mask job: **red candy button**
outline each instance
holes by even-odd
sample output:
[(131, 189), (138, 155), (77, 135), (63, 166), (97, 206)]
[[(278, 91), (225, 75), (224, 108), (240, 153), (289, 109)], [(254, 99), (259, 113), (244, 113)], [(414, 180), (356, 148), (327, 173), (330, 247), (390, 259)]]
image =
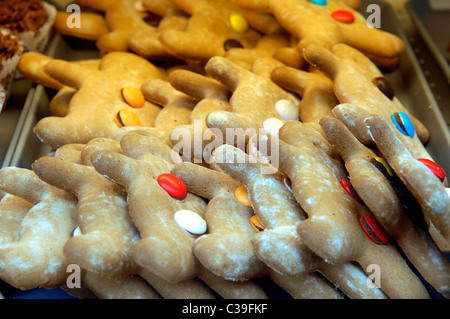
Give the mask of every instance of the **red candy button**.
[(388, 236), (382, 227), (378, 222), (376, 219), (369, 215), (364, 215), (366, 216), (361, 217), (359, 221), (360, 224), (365, 233), (369, 238), (371, 241), (379, 245), (384, 244), (384, 245), (388, 243), (389, 242), (389, 238)]
[(359, 195), (351, 184), (349, 178), (347, 177), (348, 178), (343, 178), (339, 181), (341, 185), (348, 194), (358, 201), (363, 204), (363, 200), (361, 199)]
[(179, 178), (176, 176), (172, 174), (161, 174), (157, 179), (157, 180), (159, 184), (167, 193), (173, 197), (180, 199), (185, 197), (187, 194), (187, 188), (183, 181)]
[(417, 160), (419, 161), (429, 168), (433, 173), (433, 174), (441, 180), (441, 182), (444, 181), (444, 180), (446, 176), (445, 171), (438, 165), (432, 161), (427, 159), (421, 158)]
[(341, 22), (348, 23), (353, 21), (354, 20), (354, 16), (353, 13), (347, 10), (336, 10), (331, 13), (331, 17), (335, 20)]

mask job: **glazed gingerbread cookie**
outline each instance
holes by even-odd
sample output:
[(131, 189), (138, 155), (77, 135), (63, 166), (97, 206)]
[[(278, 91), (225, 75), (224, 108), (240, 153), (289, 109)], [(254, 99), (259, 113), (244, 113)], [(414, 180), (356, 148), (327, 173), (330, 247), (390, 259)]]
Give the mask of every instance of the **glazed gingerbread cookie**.
[[(78, 198), (77, 211), (78, 226), (73, 235), (64, 246), (64, 253), (71, 262), (80, 266), (84, 269), (82, 282), (89, 287), (99, 298), (155, 298), (159, 296), (166, 298), (214, 298), (209, 288), (197, 280), (188, 280), (182, 283), (169, 283), (137, 265), (131, 256), (130, 248), (134, 241), (140, 238), (135, 226), (129, 215), (126, 196), (121, 188), (96, 172), (89, 158), (94, 151), (105, 150), (121, 153), (120, 142), (111, 139), (95, 138), (86, 145), (74, 144), (68, 144), (61, 147), (55, 152), (55, 157), (42, 157), (35, 162), (33, 167), (42, 179), (51, 184), (75, 194)], [(55, 174), (61, 170), (65, 172), (70, 171), (70, 179), (61, 179), (65, 174)]]
[(281, 66), (274, 69), (271, 75), (271, 79), (278, 85), (290, 92), (297, 94), (301, 99), (299, 110), (299, 119), (304, 123), (310, 123), (321, 132), (321, 130), (318, 122), (323, 116), (332, 114), (333, 109), (339, 102), (334, 93), (334, 86), (332, 81), (327, 77), (317, 70), (313, 69), (308, 71), (301, 70), (291, 67), (285, 66)]
[[(76, 92), (76, 89), (64, 85), (47, 74), (44, 69), (46, 64), (53, 59), (41, 53), (35, 52), (26, 52), (21, 58), (18, 65), (18, 71), (25, 77), (36, 83), (57, 91), (57, 92), (52, 98), (49, 104), (49, 113), (55, 116), (64, 116), (68, 114), (70, 101), (73, 96)], [(83, 67), (89, 70), (93, 70), (97, 69), (100, 61), (99, 59), (90, 59), (86, 60), (73, 61), (69, 62), (81, 67)]]
[(408, 191), (404, 190), (395, 174), (385, 160), (356, 139), (344, 124), (332, 116), (325, 116), (320, 120), (320, 124), (329, 139), (342, 156), (349, 175), (349, 179), (344, 179), (340, 182), (350, 190), (354, 188), (349, 194), (367, 206), (387, 232), (395, 241), (421, 275), (441, 293), (447, 297), (449, 293), (447, 287), (450, 280), (450, 267), (446, 258), (435, 244), (431, 236), (424, 228), (420, 219), (415, 218), (411, 210), (420, 209), (405, 195)]
[(252, 28), (249, 21), (245, 18), (245, 11), (234, 2), (225, 0), (203, 0), (199, 1), (187, 0), (171, 0), (179, 9), (185, 12), (190, 16), (185, 30), (164, 30), (160, 35), (159, 39), (168, 52), (182, 60), (192, 60), (204, 63), (214, 56), (223, 56), (228, 49), (236, 47), (251, 48), (255, 46), (260, 37), (259, 32)]
[[(295, 114), (299, 107), (299, 100), (295, 97), (278, 86), (267, 77), (258, 74), (242, 67), (223, 57), (213, 57), (208, 62), (205, 69), (210, 75), (232, 91), (232, 95), (230, 101), (231, 112), (221, 111), (211, 112), (207, 118), (207, 125), (221, 130), (225, 136), (227, 128), (238, 128), (249, 134), (254, 133), (260, 129), (264, 129), (275, 133), (286, 119), (291, 119), (293, 113)], [(284, 119), (276, 109), (276, 103), (284, 103), (288, 110), (294, 110), (294, 112), (285, 112), (288, 116)], [(249, 140), (247, 133), (245, 139), (245, 143)]]
[[(289, 178), (294, 197), (304, 210), (308, 217), (298, 225), (298, 232), (303, 244), (325, 260), (333, 264), (339, 264), (351, 261), (357, 262), (365, 272), (368, 266), (375, 264), (380, 267), (382, 290), (391, 298), (429, 298), (428, 293), (420, 281), (408, 266), (393, 244), (378, 245), (366, 236), (365, 230), (368, 226), (364, 223), (360, 225), (360, 221), (372, 220), (373, 218), (369, 211), (347, 194), (340, 184), (340, 180), (328, 164), (322, 162), (320, 150), (313, 146), (307, 139), (294, 146), (286, 143), (282, 140), (291, 134), (287, 131), (280, 129), (280, 138), (277, 142), (279, 153), (279, 167)], [(269, 135), (261, 138), (273, 143), (276, 138)]]
[(381, 153), (395, 173), (417, 200), (420, 205), (427, 220), (431, 222), (447, 241), (449, 241), (450, 231), (450, 207), (449, 203), (450, 199), (443, 183), (445, 179), (445, 172), (435, 163), (427, 158), (418, 158), (411, 153), (399, 137), (386, 119), (378, 115), (374, 115), (367, 118), (365, 122), (374, 141)]
[(336, 96), (341, 104), (333, 110), (335, 116), (348, 125), (349, 129), (362, 141), (366, 144), (374, 144), (363, 122), (364, 118), (371, 114), (379, 114), (390, 120), (393, 126), (395, 122), (407, 127), (407, 131), (402, 129), (398, 134), (401, 139), (412, 153), (419, 157), (430, 157), (422, 144), (428, 139), (428, 131), (424, 125), (409, 112), (395, 96), (394, 92), (389, 82), (372, 62), (360, 52), (344, 44), (338, 44), (329, 50), (316, 45), (305, 48), (304, 53), (306, 60), (332, 79)]
[(300, 1), (292, 0), (281, 1), (271, 0), (253, 0), (249, 1), (245, 0), (241, 0), (237, 3), (245, 8), (260, 11), (267, 11), (273, 14), (282, 26), (299, 40), (297, 47), (299, 52), (303, 52), (303, 49), (312, 44), (321, 46), (330, 49), (337, 43), (345, 43), (364, 53), (380, 58), (389, 59), (397, 58), (402, 55), (405, 49), (404, 43), (401, 39), (394, 35), (376, 28), (370, 28), (367, 24), (366, 19), (357, 11), (338, 0), (329, 0), (325, 2), (315, 3), (305, 0)]
[(62, 145), (72, 143), (86, 143), (93, 138), (100, 137), (107, 137), (114, 138), (120, 127), (131, 125), (153, 126), (155, 119), (161, 108), (145, 100), (140, 88), (143, 83), (150, 78), (162, 78), (161, 71), (148, 61), (134, 54), (123, 52), (112, 52), (101, 59), (98, 70), (84, 68), (63, 60), (52, 60), (45, 65), (45, 72), (65, 85), (78, 91), (70, 99), (68, 114), (63, 117), (46, 117), (40, 120), (34, 129), (35, 133), (44, 143), (56, 148)]
[[(271, 279), (292, 293), (292, 287), (285, 282), (295, 281), (299, 288), (304, 285), (303, 280), (315, 282), (315, 289), (309, 292), (311, 297), (317, 298), (321, 295), (317, 290), (322, 284), (316, 277), (318, 272), (322, 274), (332, 283), (348, 296), (352, 298), (359, 298), (382, 299), (387, 297), (380, 289), (368, 289), (366, 284), (367, 276), (359, 267), (348, 263), (337, 265), (327, 263), (302, 244), (295, 229), (306, 217), (304, 213), (292, 194), (285, 174), (279, 171), (268, 174), (267, 162), (258, 163), (242, 151), (230, 145), (223, 145), (216, 150), (215, 155), (220, 157), (216, 164), (227, 174), (242, 184), (234, 193), (237, 199), (243, 204), (253, 208), (256, 217), (252, 217), (249, 222), (256, 232), (251, 238), (252, 245), (258, 257), (271, 269), (268, 273)], [(294, 290), (294, 295), (299, 296), (303, 293)], [(247, 196), (241, 196), (241, 188)], [(327, 291), (323, 286), (319, 291)], [(275, 272), (280, 275), (273, 277)]]
[[(125, 194), (121, 188), (96, 172), (93, 167), (75, 163), (56, 157), (41, 157), (33, 163), (33, 169), (42, 180), (50, 184), (73, 194), (77, 197), (78, 201), (76, 209), (80, 235), (70, 238), (64, 246), (64, 253), (71, 263), (77, 264), (84, 269), (100, 274), (112, 276), (129, 272), (134, 265), (129, 249), (133, 240), (139, 235), (129, 217)], [(70, 178), (60, 178), (68, 173)]]
[[(131, 252), (136, 263), (161, 278), (172, 283), (178, 283), (198, 277), (223, 297), (228, 298), (265, 298), (263, 291), (253, 283), (233, 283), (219, 278), (200, 266), (193, 253), (194, 238), (177, 225), (176, 219), (182, 218), (186, 212), (200, 221), (200, 229), (188, 229), (201, 235), (206, 229), (206, 224), (201, 222), (206, 205), (203, 199), (187, 192), (183, 183), (179, 184), (170, 171), (173, 164), (153, 154), (164, 154), (171, 149), (161, 140), (158, 144), (153, 136), (146, 136), (136, 133), (129, 133), (122, 138), (121, 142), (123, 154), (106, 151), (98, 151), (93, 153), (91, 159), (94, 166), (99, 173), (105, 175), (126, 189), (128, 197), (129, 212), (142, 237), (132, 245)], [(145, 149), (135, 148), (135, 140), (149, 139)], [(148, 200), (155, 203), (154, 210), (155, 214), (148, 214)], [(146, 191), (152, 188), (152, 192)]]
[(11, 235), (7, 241), (0, 246), (0, 252), (2, 263), (0, 278), (19, 289), (30, 289), (38, 287), (54, 288), (66, 283), (68, 261), (64, 255), (62, 248), (71, 235), (76, 226), (75, 211), (77, 201), (72, 195), (43, 182), (33, 171), (23, 168), (7, 167), (0, 170), (0, 188), (7, 193), (26, 200), (30, 205), (14, 199), (14, 204), (17, 211), (12, 211), (14, 215), (3, 215), (7, 220), (11, 217), (17, 219), (8, 231)]
[[(158, 296), (149, 286), (140, 279), (134, 278), (127, 278), (127, 282), (119, 280), (101, 277), (92, 273), (82, 271), (81, 278), (82, 287), (72, 288), (68, 288), (66, 281), (60, 286), (70, 294), (79, 298), (127, 298), (131, 299), (140, 298), (154, 298)], [(35, 208), (33, 213), (31, 210), (34, 205), (23, 198), (14, 195), (8, 194), (0, 200), (0, 213), (2, 222), (0, 245), (3, 246), (15, 247), (19, 254), (24, 253), (17, 258), (25, 258), (30, 252), (21, 248), (17, 245), (21, 232), (21, 223), (29, 222), (32, 220), (38, 221), (36, 218), (32, 218), (26, 214), (40, 213), (39, 208)], [(35, 282), (30, 285), (29, 280), (33, 270), (29, 270), (27, 274), (22, 271), (23, 278), (19, 279), (11, 279), (7, 272), (2, 271), (2, 279), (17, 288), (24, 289), (29, 289), (41, 286), (46, 287), (45, 282)], [(34, 248), (39, 247), (39, 250), (50, 250), (50, 247), (43, 245), (35, 244)], [(31, 243), (31, 234), (26, 230), (28, 239), (24, 239)], [(66, 277), (70, 275), (70, 271), (64, 273)], [(37, 263), (33, 267), (38, 267), (34, 270), (40, 270)], [(39, 241), (41, 239), (37, 235), (35, 240)], [(92, 290), (96, 295), (92, 295)], [(13, 256), (10, 252), (9, 256)], [(44, 222), (44, 217), (41, 221)]]
[(187, 160), (197, 163), (209, 163), (213, 146), (222, 144), (222, 140), (216, 136), (214, 132), (207, 127), (206, 120), (207, 116), (214, 111), (230, 111), (229, 101), (230, 91), (218, 81), (210, 77), (192, 71), (187, 69), (177, 69), (169, 73), (168, 80), (171, 85), (177, 90), (195, 99), (197, 103), (193, 109), (188, 124), (179, 126), (171, 131), (171, 142), (175, 150)]
[[(217, 275), (230, 280), (248, 280), (255, 277), (266, 276), (287, 292), (294, 298), (303, 299), (323, 298), (328, 299), (343, 298), (331, 283), (314, 273), (309, 273), (293, 276), (282, 274), (266, 266), (258, 257), (252, 245), (252, 239), (257, 233), (265, 230), (264, 226), (260, 223), (245, 197), (240, 197), (240, 190), (246, 188), (238, 182), (222, 172), (189, 163), (179, 163), (171, 171), (183, 180), (190, 191), (210, 199), (204, 217), (208, 224), (209, 230), (208, 234), (202, 236), (197, 239), (195, 245), (195, 253), (200, 262)], [(358, 286), (367, 279), (362, 275), (363, 280), (351, 279)], [(209, 187), (205, 187), (203, 180), (210, 180)], [(384, 294), (369, 296), (377, 298)], [(340, 277), (346, 277), (341, 272)]]

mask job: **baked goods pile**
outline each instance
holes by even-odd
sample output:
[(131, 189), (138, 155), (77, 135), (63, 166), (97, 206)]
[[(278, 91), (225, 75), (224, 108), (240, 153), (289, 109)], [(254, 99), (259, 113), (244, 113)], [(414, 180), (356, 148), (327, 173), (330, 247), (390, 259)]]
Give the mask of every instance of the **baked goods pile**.
[[(267, 278), (294, 298), (416, 299), (430, 298), (422, 278), (445, 297), (450, 296), (450, 266), (435, 239), (438, 235), (445, 244), (450, 243), (450, 209), (446, 175), (423, 146), (429, 138), (427, 128), (405, 108), (379, 68), (396, 66), (405, 49), (401, 38), (367, 25), (357, 0), (156, 0), (78, 0), (82, 7), (80, 28), (68, 28), (69, 13), (58, 12), (54, 27), (60, 34), (94, 41), (99, 51), (98, 59), (74, 61), (58, 60), (37, 52), (24, 53), (17, 67), (24, 76), (56, 92), (48, 107), (52, 115), (41, 119), (33, 129), (40, 140), (55, 151), (36, 160), (31, 168), (6, 167), (0, 170), (0, 189), (5, 193), (0, 202), (0, 279), (20, 289), (64, 287), (68, 292), (81, 297), (86, 290), (100, 298), (267, 298), (267, 294), (256, 278)], [(72, 288), (73, 269), (80, 269), (81, 288)]]

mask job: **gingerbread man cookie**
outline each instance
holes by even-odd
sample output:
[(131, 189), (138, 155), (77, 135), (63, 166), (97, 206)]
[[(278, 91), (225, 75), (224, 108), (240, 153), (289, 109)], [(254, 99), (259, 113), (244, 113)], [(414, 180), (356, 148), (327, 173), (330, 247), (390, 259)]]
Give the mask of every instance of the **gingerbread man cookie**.
[(223, 56), (228, 49), (236, 47), (250, 48), (255, 46), (260, 37), (259, 33), (251, 27), (250, 22), (246, 19), (244, 10), (232, 1), (222, 0), (202, 0), (198, 1), (188, 0), (171, 0), (179, 9), (190, 15), (187, 25), (186, 30), (164, 30), (160, 35), (159, 39), (168, 52), (183, 60), (189, 60), (200, 61), (204, 63), (214, 56)]
[(64, 117), (45, 117), (38, 122), (34, 130), (37, 135), (44, 143), (56, 148), (62, 145), (72, 143), (86, 143), (93, 138), (100, 137), (114, 138), (120, 127), (128, 125), (153, 126), (156, 116), (161, 108), (145, 100), (140, 89), (141, 85), (150, 78), (163, 78), (160, 70), (146, 60), (133, 54), (124, 52), (113, 52), (106, 55), (101, 59), (98, 70), (84, 68), (62, 60), (52, 60), (45, 65), (45, 72), (65, 85), (77, 90), (70, 100), (68, 114)]
[[(179, 163), (171, 171), (185, 182), (189, 190), (210, 200), (206, 209), (204, 217), (208, 224), (209, 230), (208, 234), (202, 236), (197, 239), (195, 245), (195, 254), (202, 264), (219, 276), (232, 280), (248, 280), (255, 277), (267, 276), (274, 282), (295, 298), (304, 299), (320, 298), (331, 299), (342, 297), (330, 283), (314, 273), (309, 273), (293, 276), (282, 274), (266, 266), (258, 257), (251, 242), (253, 237), (259, 232), (264, 231), (265, 227), (258, 220), (251, 207), (247, 206), (238, 195), (242, 185), (225, 174), (219, 171), (188, 163)], [(364, 273), (363, 280), (357, 279), (349, 280), (358, 283), (352, 287), (363, 285), (366, 279)], [(204, 187), (204, 180), (210, 181), (209, 188)], [(374, 294), (371, 298), (378, 298), (384, 294), (378, 295)], [(340, 277), (346, 277), (350, 272), (345, 275), (341, 272)], [(347, 285), (339, 285), (341, 289)], [(359, 273), (356, 270), (353, 274)], [(357, 293), (351, 296), (356, 297)]]
[(443, 172), (435, 162), (414, 156), (402, 142), (394, 130), (386, 119), (378, 115), (374, 115), (367, 118), (365, 122), (378, 148), (399, 178), (418, 201), (427, 219), (431, 222), (448, 242), (450, 238), (450, 199), (442, 182), (445, 178), (445, 172), (441, 175), (435, 174), (430, 168), (437, 168), (436, 172)]
[(7, 167), (0, 170), (0, 188), (7, 193), (24, 199), (33, 205), (26, 213), (23, 204), (15, 203), (22, 206), (20, 214), (20, 226), (16, 224), (10, 231), (15, 232), (13, 240), (0, 246), (1, 263), (0, 276), (3, 280), (20, 289), (30, 289), (38, 287), (55, 288), (65, 283), (67, 276), (66, 269), (68, 265), (68, 261), (63, 253), (63, 246), (70, 237), (76, 226), (75, 214), (76, 200), (71, 194), (51, 186), (40, 180), (34, 172), (24, 168)]
[(175, 151), (179, 152), (186, 160), (191, 160), (196, 163), (209, 163), (213, 145), (222, 144), (222, 142), (206, 124), (206, 119), (209, 114), (214, 111), (230, 111), (229, 100), (230, 90), (213, 78), (184, 69), (178, 69), (169, 73), (168, 80), (173, 87), (198, 101), (192, 111), (188, 125), (181, 125), (172, 131), (171, 136), (171, 142), (174, 146)]
[[(229, 145), (223, 145), (216, 150), (215, 154), (220, 155), (220, 160), (216, 163), (223, 171), (241, 183), (248, 191), (248, 203), (240, 200), (240, 196), (235, 191), (235, 196), (245, 205), (249, 205), (254, 208), (257, 219), (250, 219), (252, 226), (257, 232), (251, 240), (256, 253), (261, 260), (274, 271), (282, 276), (273, 278), (273, 273), (269, 270), (269, 276), (282, 287), (286, 287), (286, 281), (278, 281), (285, 276), (285, 280), (294, 280), (298, 285), (302, 285), (302, 278), (308, 277), (320, 287), (320, 282), (315, 281), (316, 271), (321, 273), (349, 297), (356, 298), (386, 298), (385, 294), (379, 289), (373, 290), (366, 286), (367, 276), (360, 268), (349, 263), (334, 265), (327, 263), (313, 253), (302, 244), (295, 230), (306, 217), (294, 197), (288, 185), (287, 176), (279, 171), (271, 174), (264, 174), (263, 171), (268, 171), (266, 162), (257, 164), (241, 150)], [(290, 250), (287, 254), (285, 249)], [(285, 257), (281, 258), (282, 253)]]
[[(260, 11), (271, 12), (285, 29), (297, 38), (299, 41), (297, 48), (299, 52), (303, 52), (303, 49), (313, 44), (317, 45), (330, 49), (337, 43), (345, 43), (357, 49), (362, 52), (381, 58), (389, 59), (396, 58), (402, 55), (405, 49), (404, 43), (401, 39), (394, 35), (376, 28), (369, 28), (365, 18), (358, 12), (338, 0), (329, 0), (322, 4), (318, 4), (305, 0), (300, 1), (294, 0), (279, 1), (273, 0), (253, 0), (249, 1), (245, 0), (239, 0), (238, 4), (245, 8)], [(341, 20), (342, 12), (348, 20)]]
[[(76, 233), (64, 246), (64, 252), (70, 261), (82, 266), (86, 271), (82, 281), (101, 298), (145, 298), (155, 289), (154, 295), (166, 298), (214, 298), (209, 288), (196, 279), (188, 280), (182, 283), (169, 283), (137, 265), (130, 254), (130, 248), (134, 241), (140, 238), (133, 222), (130, 218), (126, 201), (126, 194), (118, 186), (99, 174), (93, 169), (90, 157), (94, 151), (105, 150), (121, 153), (120, 142), (111, 139), (97, 138), (91, 141), (84, 147), (79, 144), (66, 144), (55, 151), (55, 158), (43, 157), (37, 160), (33, 166), (40, 176), (52, 184), (76, 194), (78, 198), (77, 213), (79, 224)], [(70, 180), (59, 178), (65, 174), (55, 175), (54, 172), (62, 169), (72, 171)], [(114, 199), (110, 202), (107, 198)], [(112, 241), (116, 243), (111, 246)]]
[(304, 123), (310, 123), (321, 131), (318, 122), (323, 116), (332, 114), (332, 110), (339, 102), (335, 96), (333, 82), (327, 77), (317, 70), (313, 70), (305, 71), (286, 66), (281, 66), (274, 69), (271, 74), (271, 78), (275, 83), (283, 88), (300, 96), (301, 98), (299, 113), (299, 119)]
[[(231, 112), (221, 111), (211, 112), (207, 118), (207, 123), (208, 127), (219, 128), (224, 134), (227, 128), (238, 128), (246, 131), (250, 130), (256, 131), (260, 129), (264, 129), (275, 133), (285, 120), (278, 112), (275, 105), (279, 102), (284, 103), (291, 109), (298, 110), (299, 106), (299, 100), (295, 97), (278, 86), (268, 78), (241, 67), (224, 57), (213, 57), (208, 62), (205, 68), (208, 74), (215, 78), (232, 91), (232, 95), (230, 101)], [(248, 137), (246, 133), (245, 139), (247, 143)]]
[(397, 178), (384, 160), (357, 140), (344, 124), (332, 116), (326, 116), (320, 120), (320, 124), (329, 139), (340, 153), (345, 163), (349, 176), (349, 187), (353, 187), (357, 195), (351, 195), (362, 200), (367, 206), (387, 232), (396, 242), (422, 276), (440, 292), (445, 295), (449, 293), (447, 289), (450, 278), (450, 267), (446, 258), (433, 241), (429, 233), (425, 231), (420, 223), (411, 218), (408, 210), (417, 208), (408, 202), (403, 205), (401, 201), (405, 196), (397, 193), (396, 189), (402, 189), (398, 185)]
[[(91, 157), (93, 165), (100, 174), (104, 174), (126, 189), (128, 196), (129, 211), (142, 237), (132, 245), (131, 251), (137, 264), (152, 272), (163, 279), (173, 283), (177, 283), (198, 277), (221, 295), (225, 297), (260, 298), (266, 296), (259, 287), (251, 283), (234, 283), (218, 278), (201, 266), (193, 254), (193, 247), (194, 239), (177, 224), (177, 220), (183, 225), (182, 219), (187, 214), (200, 221), (199, 228), (192, 229), (188, 227), (189, 231), (201, 235), (205, 230), (206, 225), (201, 222), (203, 213), (206, 206), (205, 202), (200, 198), (187, 192), (183, 183), (179, 184), (174, 176), (169, 173), (173, 164), (152, 153), (151, 148), (141, 149), (136, 149), (134, 141), (138, 139), (145, 139), (146, 136), (135, 133), (129, 133), (122, 138), (121, 143), (124, 154), (105, 151), (94, 152)], [(160, 144), (153, 148), (156, 154), (169, 147), (160, 140)], [(148, 200), (155, 204), (152, 214), (148, 214)], [(142, 183), (139, 187), (135, 185)]]
[[(308, 62), (331, 78), (333, 82), (336, 96), (341, 104), (333, 112), (338, 118), (347, 123), (351, 131), (362, 141), (367, 144), (374, 144), (362, 120), (370, 114), (379, 114), (390, 120), (395, 115), (401, 114), (403, 119), (394, 121), (407, 122), (408, 131), (403, 132), (399, 131), (399, 137), (416, 157), (429, 157), (422, 143), (428, 139), (428, 131), (423, 124), (410, 113), (395, 96), (394, 92), (389, 82), (372, 62), (360, 52), (344, 44), (338, 44), (329, 50), (317, 45), (312, 45), (304, 50), (304, 54)], [(360, 108), (352, 111), (351, 107)]]
[[(381, 273), (381, 286), (384, 292), (391, 298), (429, 298), (428, 293), (419, 280), (406, 263), (393, 244), (377, 245), (365, 235), (366, 224), (360, 225), (360, 221), (372, 220), (371, 213), (345, 192), (340, 183), (338, 177), (328, 164), (321, 161), (322, 155), (319, 149), (315, 148), (312, 143), (306, 140), (294, 147), (286, 143), (282, 140), (290, 135), (288, 131), (280, 130), (280, 138), (277, 142), (279, 147), (279, 167), (289, 178), (291, 182), (291, 188), (297, 201), (304, 210), (308, 217), (298, 225), (298, 232), (303, 244), (325, 260), (334, 264), (355, 261), (366, 271), (368, 266), (375, 264), (379, 265)], [(267, 138), (272, 144), (275, 137), (269, 136), (260, 138)]]

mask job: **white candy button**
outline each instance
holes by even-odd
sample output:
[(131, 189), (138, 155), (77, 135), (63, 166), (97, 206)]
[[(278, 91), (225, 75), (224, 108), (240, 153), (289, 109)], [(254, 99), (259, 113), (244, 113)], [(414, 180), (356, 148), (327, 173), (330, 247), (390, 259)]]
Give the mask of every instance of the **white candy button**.
[(82, 234), (82, 233), (79, 227), (77, 227), (73, 232), (72, 237), (74, 237), (81, 236)]
[(174, 216), (175, 221), (178, 225), (181, 228), (192, 237), (196, 238), (195, 237), (205, 233), (207, 229), (207, 225), (205, 220), (201, 216), (194, 212), (189, 210), (180, 210), (175, 213)]
[(268, 118), (270, 119), (266, 119), (263, 123), (264, 129), (266, 133), (272, 135), (276, 137), (278, 137), (278, 133), (280, 128), (283, 126), (284, 122), (276, 118)]
[(286, 121), (293, 120), (299, 120), (299, 107), (297, 106), (292, 102), (286, 99), (281, 99), (275, 103), (275, 109), (279, 116)]
[(446, 191), (450, 199), (450, 188), (446, 188)]

